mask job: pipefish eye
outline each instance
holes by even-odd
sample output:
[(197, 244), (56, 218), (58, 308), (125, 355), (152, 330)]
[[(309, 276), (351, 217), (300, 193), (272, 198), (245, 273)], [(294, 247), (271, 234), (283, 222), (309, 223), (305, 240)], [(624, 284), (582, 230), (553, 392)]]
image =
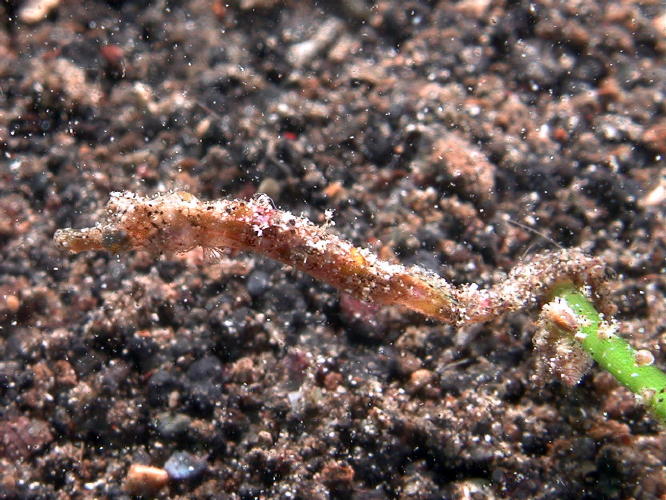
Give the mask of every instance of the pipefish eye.
[(107, 250), (114, 253), (118, 253), (130, 248), (130, 241), (126, 231), (115, 229), (105, 229), (102, 233), (102, 246)]

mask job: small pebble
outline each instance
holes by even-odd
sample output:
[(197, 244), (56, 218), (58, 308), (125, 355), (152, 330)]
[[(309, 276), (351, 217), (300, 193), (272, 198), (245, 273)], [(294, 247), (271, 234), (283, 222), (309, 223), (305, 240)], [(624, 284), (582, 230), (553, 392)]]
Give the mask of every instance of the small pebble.
[(336, 390), (339, 385), (343, 383), (343, 377), (340, 373), (336, 372), (330, 372), (325, 375), (323, 384), (326, 389), (330, 391)]
[(253, 298), (261, 296), (268, 288), (270, 284), (270, 275), (264, 271), (260, 270), (254, 270), (249, 276), (247, 280), (247, 289), (249, 293)]
[(248, 357), (243, 357), (233, 363), (229, 371), (231, 379), (235, 382), (243, 384), (248, 384), (254, 382), (256, 377), (254, 375), (254, 364), (252, 358)]
[(421, 390), (428, 384), (432, 381), (433, 376), (433, 372), (429, 370), (425, 369), (418, 369), (411, 374), (407, 387), (408, 392), (413, 394)]
[(129, 469), (125, 480), (124, 487), (125, 491), (132, 495), (153, 495), (167, 484), (169, 477), (167, 473), (164, 469), (155, 467), (138, 464), (132, 464)]
[(174, 452), (165, 463), (164, 467), (170, 478), (177, 481), (190, 480), (195, 479), (203, 473), (206, 467), (206, 463), (204, 459), (195, 456), (187, 452), (178, 451), (180, 452)]
[(257, 433), (257, 443), (263, 446), (271, 446), (273, 443), (273, 438), (270, 432), (266, 431), (267, 430), (262, 430)]
[(258, 193), (263, 193), (269, 196), (273, 200), (279, 200), (282, 190), (282, 186), (275, 178), (268, 177), (263, 180), (260, 184), (257, 189)]
[(186, 434), (191, 425), (191, 420), (187, 415), (179, 413), (173, 414), (166, 412), (158, 415), (155, 425), (157, 431), (161, 438), (168, 441), (177, 439), (177, 438)]
[(20, 301), (18, 297), (14, 295), (7, 295), (5, 299), (7, 309), (12, 313), (16, 313), (18, 310), (20, 306)]
[(333, 17), (322, 24), (312, 38), (293, 45), (287, 50), (287, 60), (297, 68), (301, 68), (307, 64), (328, 46), (337, 39), (343, 29), (343, 23)]
[(114, 65), (118, 65), (121, 63), (124, 56), (124, 52), (122, 48), (118, 45), (108, 44), (100, 47), (100, 53), (107, 63)]
[(46, 18), (52, 10), (56, 9), (62, 1), (60, 0), (30, 0), (23, 3), (18, 15), (19, 19), (26, 24), (34, 24), (39, 22)]
[(321, 480), (330, 489), (337, 492), (344, 491), (350, 489), (355, 476), (355, 471), (350, 465), (340, 462), (331, 461), (324, 466), (321, 472)]
[(662, 154), (666, 153), (666, 120), (662, 120), (649, 128), (643, 133), (642, 140), (646, 145), (655, 151)]
[(5, 416), (0, 420), (0, 458), (21, 461), (27, 458), (46, 447), (53, 439), (52, 429), (47, 422), (37, 419), (30, 419), (25, 416), (21, 416), (14, 418), (9, 418)]

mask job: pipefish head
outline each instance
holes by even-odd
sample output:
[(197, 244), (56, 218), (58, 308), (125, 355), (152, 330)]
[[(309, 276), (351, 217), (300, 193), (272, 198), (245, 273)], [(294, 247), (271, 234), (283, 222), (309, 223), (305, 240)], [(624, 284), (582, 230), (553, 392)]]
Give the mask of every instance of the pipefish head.
[(107, 205), (105, 221), (92, 228), (78, 230), (74, 229), (63, 229), (56, 232), (54, 238), (56, 245), (62, 249), (74, 253), (93, 250), (102, 250), (117, 253), (133, 249), (142, 249), (155, 254), (164, 253), (170, 254), (186, 251), (198, 245), (200, 240), (200, 203), (196, 197), (184, 192), (169, 193), (149, 198), (125, 192), (113, 192)]
[(197, 221), (200, 210), (198, 199), (189, 193), (179, 192), (166, 193), (151, 197), (144, 197), (125, 192), (126, 193), (112, 193), (107, 208), (107, 222), (102, 237), (102, 243), (108, 251), (117, 252), (130, 249), (142, 249), (154, 254), (171, 254), (186, 251), (198, 245)]
[(111, 199), (106, 208), (107, 215), (106, 221), (93, 227), (80, 229), (69, 228), (57, 230), (54, 235), (54, 242), (59, 249), (73, 253), (88, 251), (106, 251), (114, 253), (118, 253), (129, 250), (137, 246), (136, 238), (127, 230), (133, 227), (135, 207), (130, 203), (137, 197), (124, 193), (112, 193)]

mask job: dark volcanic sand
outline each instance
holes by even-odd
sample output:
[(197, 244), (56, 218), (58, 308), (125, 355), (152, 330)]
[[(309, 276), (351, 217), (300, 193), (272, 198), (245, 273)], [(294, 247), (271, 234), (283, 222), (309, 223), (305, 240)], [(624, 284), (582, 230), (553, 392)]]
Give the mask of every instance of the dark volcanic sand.
[(93, 225), (112, 190), (148, 193), (181, 188), (205, 199), (269, 194), (278, 206), (323, 222), (325, 209), (334, 209), (337, 232), (388, 257), (432, 268), (454, 282), (494, 283), (524, 255), (559, 246), (578, 246), (604, 259), (618, 275), (612, 286), (622, 332), (636, 347), (652, 349), (659, 365), (666, 366), (665, 190), (666, 118), (666, 8), (660, 0), (596, 2), (579, 1), (285, 2), (266, 0), (161, 2), (81, 2), (62, 0), (42, 22), (30, 17), (20, 2), (3, 2), (0, 7), (0, 492), (2, 498), (127, 497), (123, 484), (131, 463), (165, 467), (172, 479), (156, 495), (173, 498), (414, 498), (664, 498), (666, 435), (631, 395), (596, 367), (573, 389), (551, 379), (535, 380), (532, 313), (516, 314), (494, 323), (458, 330), (399, 309), (372, 310), (303, 275), (254, 256), (236, 255), (210, 265), (196, 251), (167, 262), (139, 253), (116, 257), (104, 254), (61, 255), (51, 242), (55, 228)]

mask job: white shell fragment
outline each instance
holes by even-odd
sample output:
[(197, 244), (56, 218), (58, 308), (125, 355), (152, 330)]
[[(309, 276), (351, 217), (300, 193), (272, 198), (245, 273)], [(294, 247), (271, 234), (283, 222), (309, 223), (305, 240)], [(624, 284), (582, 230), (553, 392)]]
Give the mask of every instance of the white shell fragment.
[(642, 349), (644, 350), (638, 350), (635, 355), (634, 360), (635, 358), (636, 365), (641, 366), (648, 366), (654, 364), (654, 355), (650, 351)]

